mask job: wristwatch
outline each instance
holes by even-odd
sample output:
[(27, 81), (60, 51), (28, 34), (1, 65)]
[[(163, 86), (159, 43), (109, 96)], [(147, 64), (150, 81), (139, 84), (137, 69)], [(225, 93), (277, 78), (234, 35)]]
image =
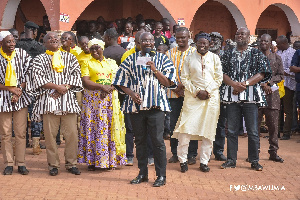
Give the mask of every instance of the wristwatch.
[(24, 89), (21, 85), (17, 87), (20, 88), (23, 92)]
[(152, 72), (155, 74), (159, 73), (158, 72), (158, 69), (157, 68), (156, 70)]
[(69, 85), (64, 86), (67, 88), (68, 91), (70, 87), (69, 86)]
[(250, 85), (249, 81), (245, 81), (246, 86), (249, 86)]

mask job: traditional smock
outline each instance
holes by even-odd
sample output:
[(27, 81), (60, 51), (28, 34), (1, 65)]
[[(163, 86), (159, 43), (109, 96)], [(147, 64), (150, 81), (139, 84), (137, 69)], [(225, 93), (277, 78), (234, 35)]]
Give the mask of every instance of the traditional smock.
[[(101, 95), (102, 91), (98, 90), (91, 90), (85, 89), (82, 104), (82, 109), (80, 125), (78, 163), (86, 163), (89, 165), (93, 165), (100, 168), (114, 168), (118, 165), (122, 165), (126, 164), (126, 154), (125, 135), (126, 131), (124, 121), (124, 116), (120, 109), (120, 104), (118, 99), (118, 95), (116, 90), (109, 94), (102, 100)], [(83, 62), (81, 68), (82, 76), (89, 76), (91, 81), (104, 85), (111, 85), (112, 79), (114, 77), (118, 67), (114, 60), (104, 58), (101, 62), (93, 58), (91, 60)]]
[[(26, 74), (28, 69), (31, 58), (26, 52), (25, 50), (17, 48), (15, 48), (15, 55), (12, 59), (11, 61), (8, 61), (1, 54), (0, 57), (0, 83), (4, 85), (5, 85), (5, 79), (7, 71), (7, 68), (8, 62), (10, 62), (16, 74), (17, 82), (17, 86), (20, 86), (21, 83), (26, 82), (25, 77)], [(30, 96), (29, 96), (24, 90), (18, 101), (14, 103), (11, 101), (11, 97), (12, 93), (7, 90), (0, 90), (0, 112), (12, 112), (17, 111), (23, 108), (28, 106), (31, 102)]]
[[(178, 138), (178, 134), (182, 133), (191, 134), (192, 136), (191, 140), (199, 140), (204, 137), (213, 141), (215, 138), (217, 123), (219, 117), (220, 107), (220, 103), (219, 88), (223, 79), (222, 67), (218, 55), (208, 52), (203, 56), (196, 51), (186, 58), (182, 68), (181, 77), (182, 84), (185, 86), (185, 96), (181, 113), (172, 137)], [(201, 100), (196, 96), (199, 90), (206, 90), (210, 94), (210, 98), (206, 100)]]
[[(58, 72), (53, 69), (52, 62), (52, 56), (45, 53), (39, 55), (34, 58), (26, 77), (26, 90), (32, 95), (36, 96), (36, 101), (34, 105), (32, 119), (34, 121), (42, 121), (42, 114), (49, 114), (51, 113), (59, 115), (70, 113), (80, 113), (80, 108), (73, 92), (78, 92), (82, 90), (82, 82), (80, 76), (80, 68), (77, 60), (75, 56), (70, 53), (66, 52), (60, 52), (62, 63), (64, 67), (62, 72)], [(59, 85), (63, 84), (67, 84), (73, 86), (67, 93), (56, 99), (52, 98), (51, 96), (54, 90), (50, 89), (45, 89), (41, 87), (48, 83), (53, 83)]]

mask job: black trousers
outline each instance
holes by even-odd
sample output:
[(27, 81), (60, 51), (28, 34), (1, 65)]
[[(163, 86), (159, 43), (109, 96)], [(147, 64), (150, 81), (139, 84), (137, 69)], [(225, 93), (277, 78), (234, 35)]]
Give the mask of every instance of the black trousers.
[(138, 162), (138, 167), (140, 170), (139, 175), (148, 175), (148, 169), (147, 164), (148, 164), (147, 141), (147, 134), (151, 135), (150, 136), (153, 148), (153, 156), (155, 165), (156, 175), (159, 176), (166, 176), (166, 148), (163, 137), (164, 129), (164, 122), (165, 114), (162, 110), (153, 109), (151, 110), (144, 110), (137, 113), (132, 113), (130, 116), (131, 121), (133, 130), (135, 134), (136, 153)]

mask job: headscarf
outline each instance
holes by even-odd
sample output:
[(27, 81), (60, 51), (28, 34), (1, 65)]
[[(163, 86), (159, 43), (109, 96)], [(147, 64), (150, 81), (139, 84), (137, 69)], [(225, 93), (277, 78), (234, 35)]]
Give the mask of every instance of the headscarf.
[(0, 34), (0, 42), (4, 40), (3, 39), (9, 35), (13, 35), (8, 31), (1, 31)]
[[(12, 65), (11, 62), (12, 60), (15, 56), (15, 49), (9, 57), (3, 50), (1, 46), (0, 53), (5, 59), (6, 59), (8, 63), (7, 64), (5, 78), (5, 86), (17, 86), (17, 79), (15, 70)], [(4, 41), (2, 40), (7, 37), (9, 35), (13, 35), (8, 31), (1, 31), (0, 34), (0, 41)]]
[(101, 40), (94, 38), (88, 42), (88, 48), (89, 48), (94, 45), (99, 45), (102, 49), (103, 51), (104, 49), (105, 43)]

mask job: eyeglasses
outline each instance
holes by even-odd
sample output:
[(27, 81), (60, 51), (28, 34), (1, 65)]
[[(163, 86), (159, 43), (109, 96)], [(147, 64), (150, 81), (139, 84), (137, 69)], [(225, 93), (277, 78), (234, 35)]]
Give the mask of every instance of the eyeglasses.
[(154, 40), (152, 39), (148, 40), (141, 40), (141, 42), (145, 44), (146, 43), (153, 43)]

